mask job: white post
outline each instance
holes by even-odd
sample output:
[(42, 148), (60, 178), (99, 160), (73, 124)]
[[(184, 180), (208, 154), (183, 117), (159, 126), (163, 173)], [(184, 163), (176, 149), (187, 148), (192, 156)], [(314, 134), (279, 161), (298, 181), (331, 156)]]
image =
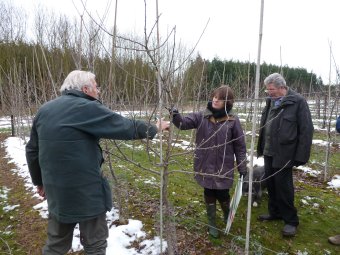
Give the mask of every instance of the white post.
[[(158, 106), (159, 108), (158, 113), (158, 118), (162, 118), (161, 110), (162, 110), (162, 94), (161, 73), (161, 66), (160, 61), (161, 63), (160, 54), (160, 44), (159, 23), (158, 1), (158, 0), (156, 0), (156, 4), (157, 34), (157, 75), (159, 103)], [(163, 181), (164, 175), (163, 161), (162, 142), (162, 137), (161, 133), (162, 131), (160, 127), (159, 126), (160, 154), (159, 152), (160, 158), (160, 167), (161, 165), (160, 174), (160, 253), (162, 253), (163, 228), (163, 193), (164, 179)]]
[(263, 18), (264, 4), (264, 0), (261, 0), (260, 26), (259, 31), (258, 52), (257, 61), (256, 74), (255, 87), (254, 106), (252, 122), (252, 128), (251, 151), (250, 159), (249, 178), (249, 186), (248, 199), (247, 218), (246, 237), (245, 250), (245, 254), (248, 255), (249, 253), (250, 226), (252, 201), (252, 190), (253, 168), (253, 161), (256, 133), (257, 112), (258, 106), (259, 85), (260, 77), (260, 68), (261, 48), (262, 38)]

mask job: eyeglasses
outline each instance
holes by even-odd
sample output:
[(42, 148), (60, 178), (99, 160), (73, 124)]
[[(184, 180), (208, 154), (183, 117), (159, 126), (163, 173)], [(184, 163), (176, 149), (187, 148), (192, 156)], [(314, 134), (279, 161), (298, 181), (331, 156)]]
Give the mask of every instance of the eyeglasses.
[(263, 91), (266, 93), (276, 91), (283, 89), (285, 87), (280, 86), (282, 87), (276, 87), (268, 88)]
[(274, 91), (277, 91), (279, 89), (267, 89), (263, 91), (266, 93), (270, 92)]

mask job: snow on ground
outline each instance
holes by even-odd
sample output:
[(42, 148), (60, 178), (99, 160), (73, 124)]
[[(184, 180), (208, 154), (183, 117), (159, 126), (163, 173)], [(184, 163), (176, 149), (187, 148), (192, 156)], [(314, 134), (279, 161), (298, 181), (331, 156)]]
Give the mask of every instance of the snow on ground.
[(329, 188), (337, 189), (340, 188), (340, 175), (335, 175), (331, 181), (327, 183), (329, 186)]
[(316, 177), (321, 174), (321, 171), (319, 170), (314, 170), (309, 167), (305, 166), (298, 166), (297, 169), (298, 169), (313, 177)]
[(314, 139), (313, 142), (312, 140), (313, 145), (323, 146), (327, 146), (328, 142), (323, 140)]
[[(160, 254), (160, 237), (155, 237), (151, 240), (144, 240), (146, 233), (142, 231), (143, 225), (141, 221), (129, 219), (128, 224), (126, 225), (115, 226), (112, 222), (118, 219), (117, 210), (113, 209), (109, 212), (107, 212), (107, 221), (110, 228), (108, 241), (107, 254), (134, 255), (140, 254), (155, 255)], [(24, 180), (26, 189), (33, 193), (33, 196), (40, 198), (42, 202), (34, 206), (34, 209), (38, 210), (40, 214), (43, 218), (47, 218), (48, 214), (47, 207), (47, 202), (42, 200), (42, 199), (36, 192), (34, 185), (32, 184), (28, 169), (25, 156), (25, 146), (22, 139), (15, 137), (10, 137), (5, 142), (6, 150), (11, 162), (16, 164), (17, 169), (12, 169), (13, 173), (17, 174)], [(82, 250), (82, 245), (80, 244), (79, 233), (79, 227), (75, 228), (72, 246), (72, 251), (77, 251)], [(6, 187), (0, 188), (0, 198), (6, 198), (9, 191)], [(139, 246), (142, 250), (138, 251), (134, 248), (130, 248), (131, 243), (136, 241), (140, 242)], [(15, 209), (20, 210), (20, 205), (9, 205), (5, 205), (6, 210), (11, 210)], [(166, 249), (167, 245), (164, 240), (162, 244), (163, 251)]]

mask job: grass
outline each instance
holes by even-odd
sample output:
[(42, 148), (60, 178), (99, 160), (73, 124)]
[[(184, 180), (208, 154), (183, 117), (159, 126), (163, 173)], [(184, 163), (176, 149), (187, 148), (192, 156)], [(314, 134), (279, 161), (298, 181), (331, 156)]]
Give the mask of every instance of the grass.
[[(0, 160), (0, 169), (1, 173), (0, 184), (0, 196), (1, 194), (0, 203), (0, 253), (3, 254), (19, 254), (17, 255), (25, 254), (21, 246), (16, 242), (18, 235), (16, 231), (16, 227), (17, 221), (19, 217), (19, 208), (12, 210), (4, 210), (5, 206), (10, 206), (17, 205), (16, 201), (13, 196), (13, 187), (9, 186), (5, 181), (5, 177), (9, 171), (9, 165), (3, 160), (5, 152), (1, 144), (0, 145), (0, 156), (2, 160)], [(19, 186), (16, 192), (21, 193), (21, 189)]]
[(11, 129), (9, 128), (0, 128), (0, 133), (10, 133), (11, 131)]
[[(15, 240), (16, 240), (16, 234), (13, 228), (13, 219), (17, 218), (18, 210), (5, 211), (3, 208), (9, 204), (3, 199), (1, 199), (0, 204), (0, 249), (1, 253), (8, 254), (25, 254), (21, 249), (20, 245), (17, 244)], [(0, 193), (4, 195), (4, 187), (0, 187)]]
[[(329, 189), (315, 178), (307, 176), (300, 171), (295, 171), (296, 205), (300, 219), (300, 224), (297, 235), (293, 238), (282, 238), (281, 231), (284, 223), (280, 221), (272, 222), (258, 222), (256, 219), (258, 215), (267, 212), (267, 195), (264, 194), (262, 203), (256, 208), (252, 208), (250, 246), (251, 254), (304, 254), (336, 254), (340, 253), (340, 248), (327, 243), (327, 237), (340, 233), (340, 220), (338, 216), (340, 211), (340, 199), (336, 191)], [(178, 229), (200, 236), (202, 243), (198, 242), (194, 244), (196, 251), (204, 252), (196, 254), (240, 254), (245, 244), (247, 209), (247, 198), (243, 196), (229, 235), (224, 235), (221, 231), (221, 238), (217, 240), (209, 240), (206, 233), (206, 222), (205, 207), (203, 199), (203, 189), (193, 180), (193, 174), (177, 173), (169, 175), (168, 196), (174, 211), (173, 215)], [(125, 201), (130, 215), (143, 221), (146, 232), (152, 234), (158, 234), (159, 214), (160, 179), (158, 175), (152, 174), (130, 163), (114, 158), (113, 164), (122, 189), (126, 192)], [(146, 152), (142, 149), (132, 151), (126, 148), (123, 152), (135, 161), (148, 168), (160, 171), (160, 167), (150, 162)], [(178, 156), (172, 160), (168, 170), (183, 169), (187, 171), (192, 171), (192, 153)], [(339, 173), (340, 160), (338, 156), (339, 148), (334, 146), (330, 155), (329, 171), (333, 173)], [(310, 162), (324, 162), (325, 147), (313, 146)], [(218, 227), (222, 232), (225, 226), (222, 222), (222, 213), (218, 206)], [(187, 140), (188, 131), (180, 134), (180, 138)], [(209, 242), (212, 247), (208, 253), (206, 252), (207, 245), (205, 241)], [(308, 165), (317, 170), (324, 170), (314, 168), (319, 165), (315, 163)], [(141, 143), (134, 141), (134, 147), (139, 147)], [(175, 149), (174, 153), (181, 152), (181, 149)], [(317, 134), (322, 139), (326, 139), (321, 134)], [(154, 163), (158, 162), (158, 159), (153, 158)]]
[[(5, 187), (9, 190), (6, 196), (0, 199), (0, 254), (13, 254), (17, 255), (32, 254), (40, 254), (41, 250), (46, 238), (46, 222), (40, 217), (38, 212), (32, 207), (39, 202), (35, 199), (32, 199), (32, 195), (26, 190), (22, 179), (12, 172), (11, 169), (17, 168), (12, 163), (8, 163), (6, 156), (5, 150), (2, 143), (0, 143), (0, 188), (2, 194)], [(19, 205), (19, 207), (9, 211), (4, 211), (4, 207), (9, 205)], [(3, 141), (9, 134), (0, 133), (0, 140)]]
[[(316, 178), (306, 176), (299, 171), (295, 171), (296, 205), (300, 219), (300, 223), (297, 236), (293, 238), (283, 238), (280, 233), (283, 226), (282, 221), (272, 222), (257, 222), (256, 217), (260, 214), (267, 212), (267, 195), (264, 194), (262, 203), (256, 208), (252, 208), (250, 247), (251, 254), (304, 254), (339, 254), (340, 247), (330, 245), (327, 241), (327, 237), (340, 233), (340, 223), (339, 216), (340, 208), (339, 191), (330, 190)], [(209, 239), (207, 232), (205, 209), (203, 198), (203, 190), (195, 181), (192, 174), (177, 172), (169, 176), (168, 194), (173, 210), (173, 220), (176, 224), (178, 243), (182, 254), (242, 254), (245, 243), (247, 208), (247, 198), (243, 196), (229, 235), (224, 235), (223, 231), (225, 226), (222, 221), (222, 212), (218, 206), (218, 226), (221, 231), (221, 239)], [(15, 210), (4, 213), (3, 208), (4, 204), (0, 202), (0, 253), (7, 254), (34, 254), (41, 249), (46, 237), (46, 222), (39, 217), (30, 204), (21, 202), (31, 200), (24, 189), (24, 185), (16, 183), (10, 172), (6, 170), (1, 173), (0, 180), (0, 188), (11, 182), (11, 190), (8, 196), (8, 203), (12, 205), (20, 202), (21, 210)], [(146, 171), (137, 166), (117, 157), (113, 157), (113, 164), (119, 183), (124, 212), (127, 218), (135, 218), (141, 220), (144, 225), (144, 230), (151, 237), (159, 234), (159, 216), (160, 176)], [(150, 159), (143, 144), (137, 141), (125, 143), (135, 147), (122, 149), (127, 156), (145, 167), (160, 172), (159, 159), (150, 154)], [(179, 170), (192, 171), (193, 154), (190, 152), (171, 159), (169, 170)], [(313, 145), (312, 149), (311, 158), (308, 166), (315, 170), (323, 171), (325, 154), (325, 147)], [(334, 144), (331, 148), (329, 163), (329, 175), (340, 174), (339, 144)], [(178, 138), (188, 141), (192, 131), (181, 131)], [(322, 132), (316, 131), (313, 139), (326, 140), (326, 135)], [(12, 228), (11, 234), (4, 234), (5, 228)], [(339, 142), (339, 135), (331, 137), (332, 141)], [(183, 153), (181, 149), (175, 148), (172, 153)], [(10, 168), (6, 165), (1, 165), (2, 170)], [(115, 156), (119, 155), (118, 151), (113, 149)], [(110, 176), (106, 165), (105, 173)], [(246, 148), (251, 148), (249, 143)], [(157, 144), (152, 146), (157, 149)]]
[[(39, 216), (36, 210), (35, 212), (31, 206), (31, 209), (25, 210), (22, 202), (17, 202), (24, 200), (29, 201), (30, 197), (24, 189), (24, 186), (21, 187), (11, 188), (8, 193), (7, 199), (0, 202), (0, 248), (1, 254), (12, 254), (19, 255), (30, 254), (27, 250), (26, 242), (29, 242), (30, 250), (38, 252), (43, 244), (41, 242), (44, 235), (42, 231), (36, 231), (32, 232), (32, 230), (37, 229), (41, 226), (38, 222), (31, 221)], [(19, 207), (5, 212), (4, 207), (10, 205), (19, 205)], [(41, 238), (35, 238), (38, 234)], [(0, 189), (4, 189), (4, 185)]]

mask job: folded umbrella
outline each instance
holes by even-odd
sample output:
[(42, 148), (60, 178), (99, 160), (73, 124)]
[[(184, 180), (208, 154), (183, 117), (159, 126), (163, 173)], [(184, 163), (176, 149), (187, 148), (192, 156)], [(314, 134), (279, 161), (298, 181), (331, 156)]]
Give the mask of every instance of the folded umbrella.
[(235, 216), (237, 208), (239, 204), (240, 200), (242, 196), (242, 190), (243, 180), (243, 176), (241, 176), (238, 180), (237, 184), (236, 185), (234, 193), (230, 203), (230, 207), (229, 211), (227, 224), (226, 226), (225, 233), (228, 234)]

